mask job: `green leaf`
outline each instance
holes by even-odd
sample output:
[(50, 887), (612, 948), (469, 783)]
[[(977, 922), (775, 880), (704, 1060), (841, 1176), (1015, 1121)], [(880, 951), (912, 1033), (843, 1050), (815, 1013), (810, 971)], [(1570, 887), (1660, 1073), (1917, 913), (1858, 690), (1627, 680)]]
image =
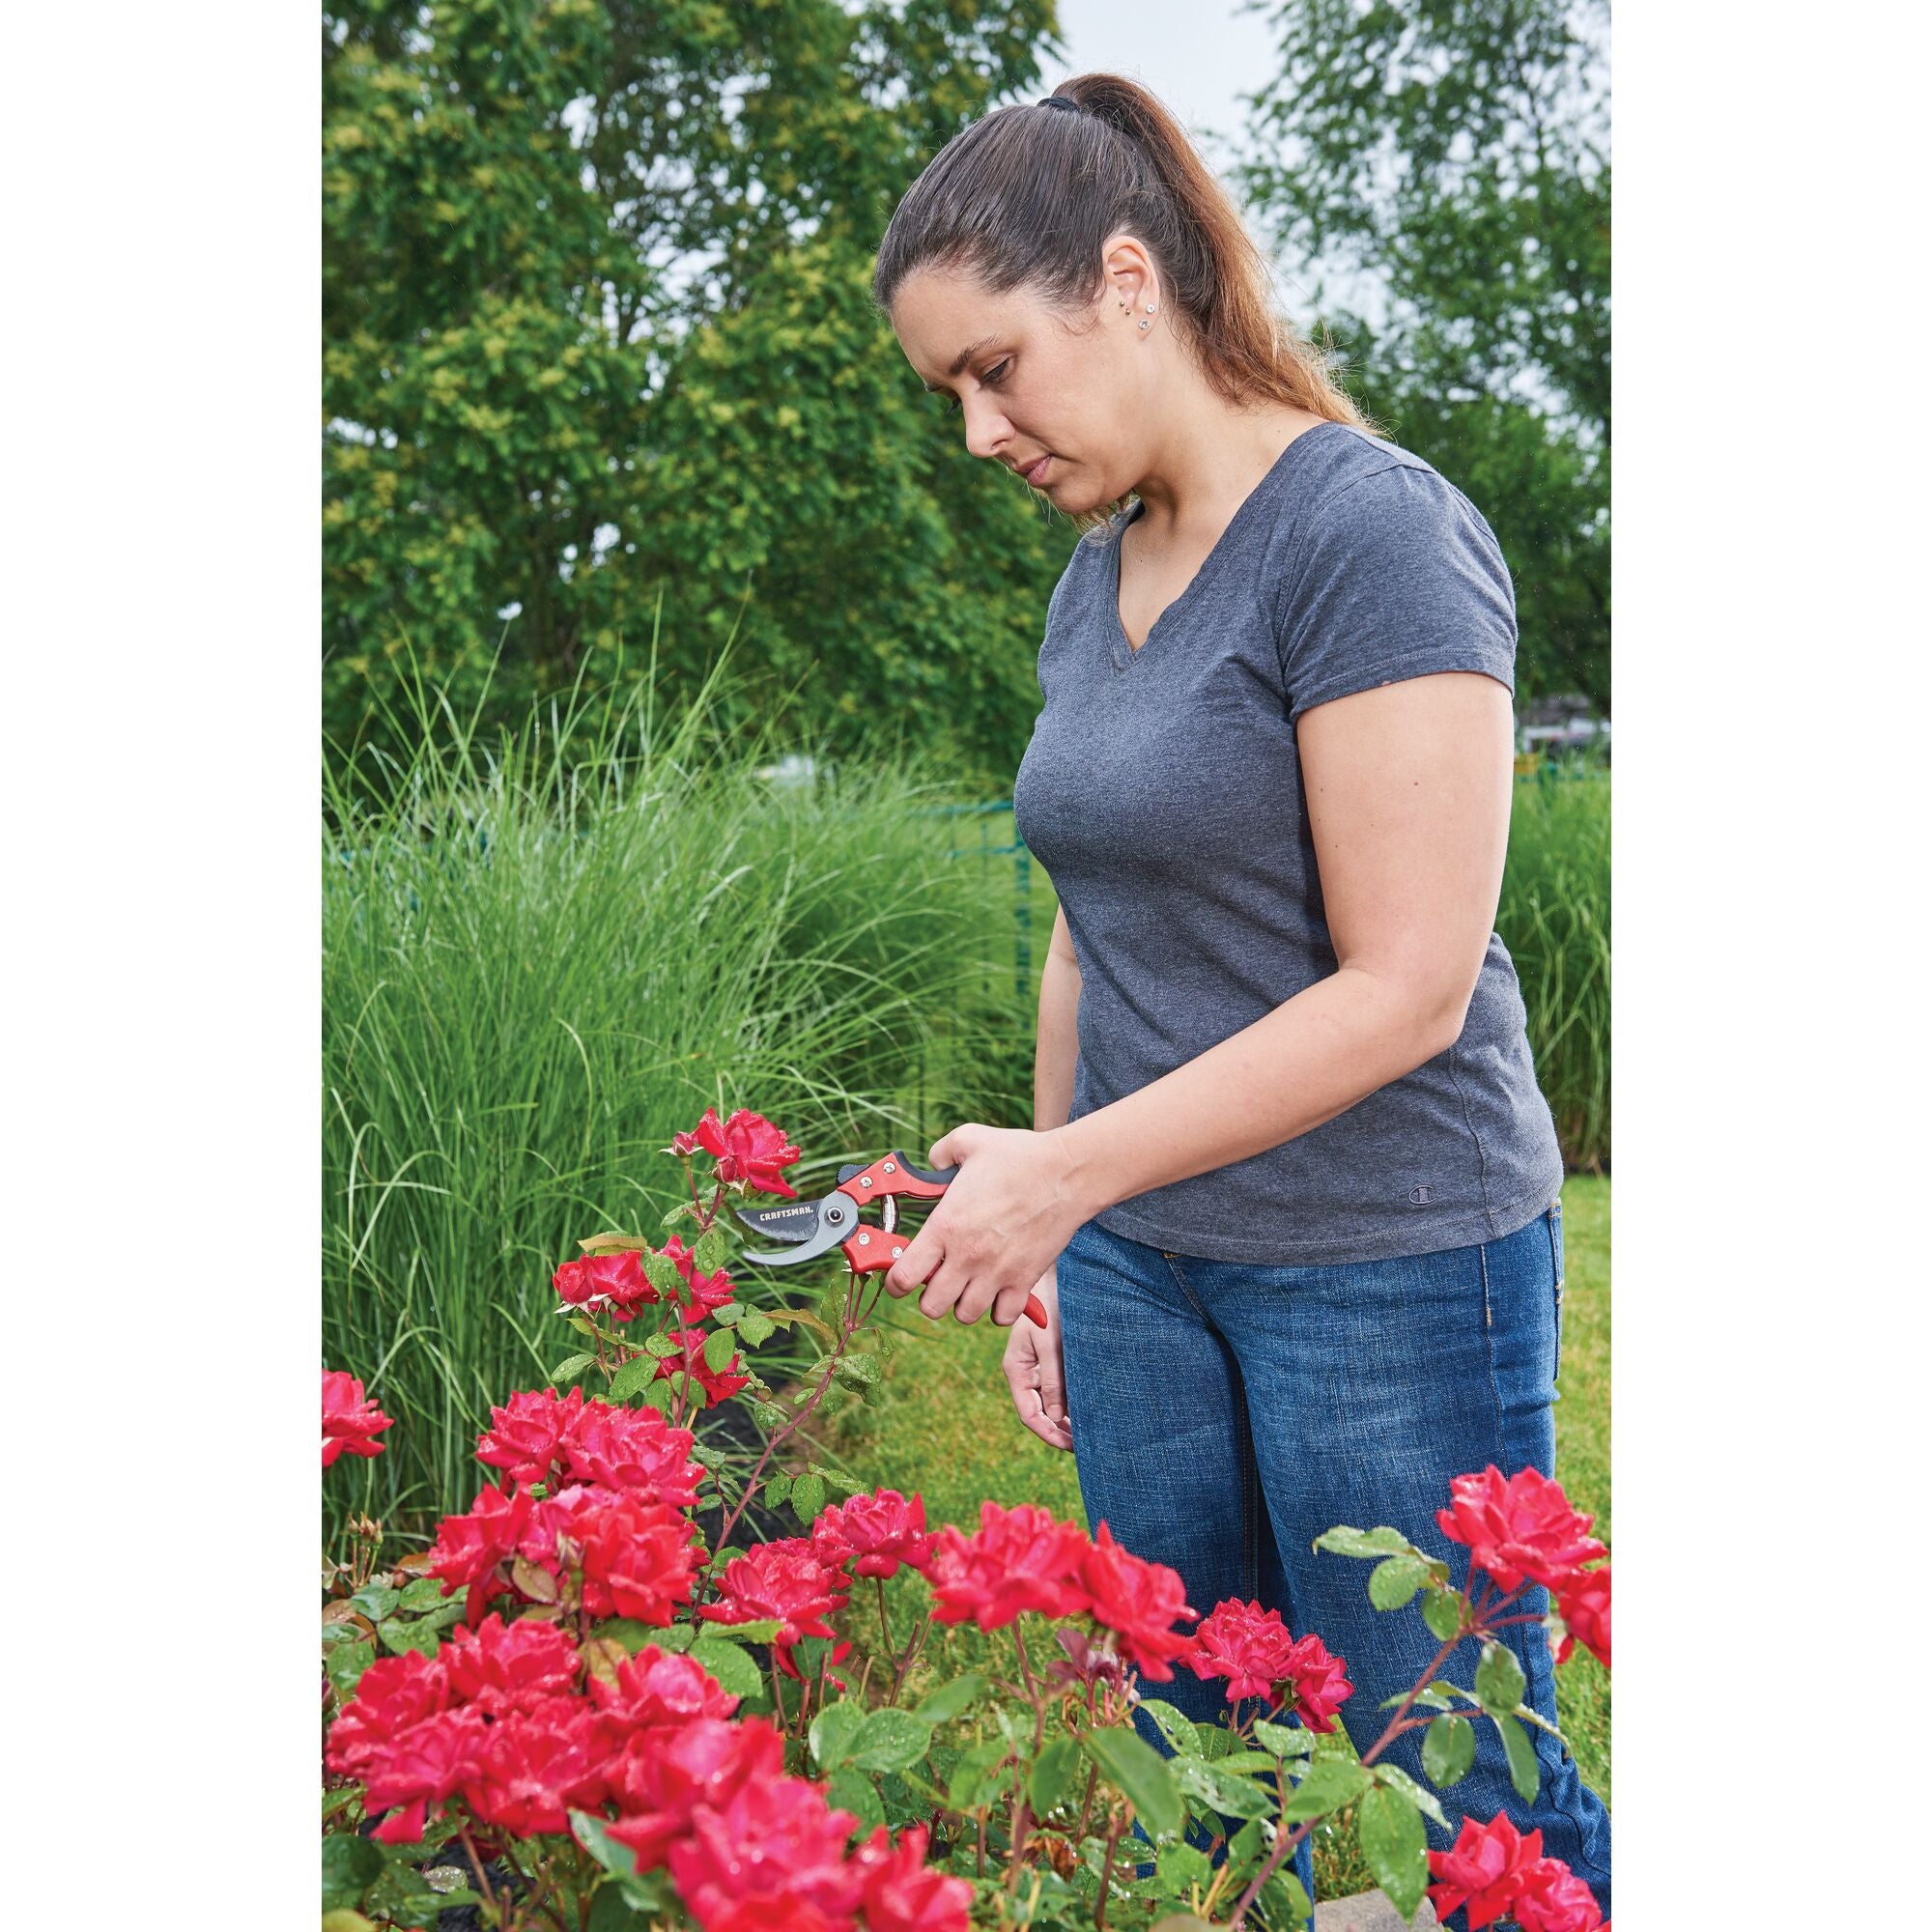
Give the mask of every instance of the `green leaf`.
[(1463, 1605), (1459, 1594), (1445, 1588), (1432, 1588), (1425, 1592), (1421, 1607), (1424, 1620), (1431, 1631), (1441, 1642), (1449, 1642), (1461, 1632)]
[(1279, 1757), (1309, 1755), (1315, 1747), (1315, 1735), (1306, 1729), (1281, 1725), (1265, 1720), (1256, 1720), (1252, 1727), (1256, 1742)]
[(657, 1332), (647, 1337), (642, 1345), (649, 1355), (658, 1359), (667, 1359), (678, 1356), (682, 1353), (681, 1344), (673, 1340), (668, 1334)]
[(1282, 1815), (1291, 1824), (1321, 1818), (1340, 1809), (1361, 1795), (1372, 1783), (1371, 1774), (1352, 1760), (1336, 1757), (1317, 1757), (1310, 1762), (1306, 1774), (1286, 1802)]
[(355, 1593), (348, 1601), (373, 1622), (380, 1623), (392, 1614), (400, 1601), (401, 1591), (387, 1585), (369, 1584)]
[(756, 1662), (748, 1653), (731, 1642), (705, 1636), (691, 1644), (689, 1655), (726, 1690), (741, 1698), (754, 1697), (762, 1688), (762, 1675)]
[(723, 1226), (714, 1223), (699, 1237), (691, 1251), (696, 1268), (706, 1273), (715, 1272), (728, 1257), (729, 1245)]
[(438, 1626), (429, 1620), (409, 1621), (392, 1618), (378, 1626), (378, 1634), (390, 1652), (398, 1656), (412, 1650), (427, 1659), (435, 1656), (441, 1645)]
[(572, 1808), (567, 1813), (573, 1834), (585, 1851), (606, 1870), (621, 1876), (634, 1873), (637, 1868), (637, 1853), (610, 1837), (607, 1821), (585, 1811)]
[(661, 1251), (653, 1249), (645, 1251), (641, 1264), (646, 1279), (664, 1301), (675, 1301), (683, 1296), (685, 1287), (682, 1275), (675, 1263)]
[(1423, 1561), (1428, 1561), (1400, 1531), (1388, 1526), (1379, 1526), (1366, 1531), (1344, 1525), (1331, 1528), (1316, 1539), (1312, 1548), (1358, 1557), (1392, 1555), (1411, 1555)]
[(356, 1684), (363, 1670), (375, 1660), (375, 1646), (366, 1639), (336, 1644), (328, 1653), (325, 1665), (326, 1671), (340, 1700), (345, 1704), (354, 1696)]
[(579, 1353), (569, 1357), (553, 1368), (549, 1373), (549, 1379), (553, 1384), (564, 1382), (580, 1375), (593, 1364), (596, 1358), (592, 1353)]
[(873, 1354), (864, 1351), (854, 1351), (841, 1355), (835, 1366), (837, 1374), (848, 1380), (863, 1384), (872, 1384), (878, 1382), (881, 1367)]
[(1421, 1812), (1445, 1830), (1450, 1829), (1448, 1820), (1436, 1797), (1398, 1766), (1391, 1763), (1378, 1762), (1375, 1768), (1375, 1776), (1378, 1782), (1403, 1795)]
[(1079, 1744), (1077, 1738), (1065, 1734), (1047, 1742), (1032, 1767), (1028, 1786), (1029, 1797), (1035, 1814), (1042, 1819), (1051, 1812), (1066, 1794), (1079, 1761)]
[(440, 1608), (450, 1602), (461, 1602), (460, 1595), (453, 1599), (445, 1592), (440, 1579), (432, 1577), (414, 1578), (402, 1590), (397, 1605), (399, 1609), (412, 1612)]
[(914, 1714), (926, 1723), (937, 1724), (954, 1719), (966, 1710), (985, 1690), (987, 1679), (977, 1673), (968, 1673), (935, 1689), (921, 1700)]
[(1002, 1738), (986, 1742), (962, 1754), (952, 1769), (948, 1781), (948, 1805), (955, 1811), (968, 1812), (979, 1808), (988, 1795), (983, 1787), (998, 1776), (996, 1769), (1006, 1757), (1009, 1747)]
[(861, 1725), (849, 1756), (852, 1763), (863, 1770), (878, 1772), (904, 1770), (919, 1762), (930, 1747), (932, 1727), (908, 1712), (885, 1706), (868, 1713)]
[(323, 1910), (349, 1909), (358, 1904), (366, 1888), (381, 1874), (384, 1861), (380, 1844), (356, 1834), (333, 1833), (323, 1837), (321, 1854), (322, 1865)]
[[(1212, 1763), (1197, 1758), (1180, 1758), (1173, 1765), (1181, 1790), (1190, 1797), (1201, 1800), (1217, 1811), (1245, 1819), (1273, 1815), (1277, 1804), (1274, 1796), (1250, 1779), (1225, 1768), (1223, 1763)], [(1272, 1759), (1267, 1766), (1272, 1771)]]
[(711, 1320), (720, 1326), (732, 1327), (737, 1325), (747, 1311), (735, 1300), (711, 1312)]
[(1475, 1739), (1473, 1727), (1465, 1718), (1444, 1715), (1434, 1719), (1423, 1734), (1422, 1758), (1424, 1772), (1437, 1787), (1447, 1789), (1460, 1780), (1472, 1767), (1475, 1754)]
[(1501, 1734), (1508, 1761), (1512, 1784), (1524, 1803), (1535, 1802), (1540, 1782), (1540, 1770), (1534, 1749), (1524, 1729), (1512, 1716), (1492, 1716), (1492, 1719)]
[(792, 1488), (791, 1499), (793, 1508), (802, 1522), (810, 1523), (825, 1506), (826, 1496), (826, 1484), (821, 1476), (810, 1472), (795, 1479)]
[(888, 1820), (883, 1801), (871, 1778), (855, 1767), (847, 1765), (832, 1772), (828, 1795), (831, 1806), (852, 1812), (859, 1818), (862, 1829), (887, 1824)]
[(688, 1648), (693, 1636), (690, 1626), (676, 1626), (668, 1630), (646, 1625), (635, 1619), (615, 1617), (596, 1622), (591, 1629), (591, 1635), (614, 1639), (633, 1655), (648, 1644), (656, 1644), (660, 1649), (680, 1650)]
[(754, 1310), (750, 1310), (741, 1315), (736, 1324), (737, 1333), (749, 1347), (758, 1347), (774, 1333), (776, 1326), (766, 1315)]
[(761, 1492), (761, 1500), (766, 1508), (775, 1510), (786, 1500), (791, 1487), (791, 1477), (785, 1473), (769, 1478)]
[(727, 1368), (736, 1352), (738, 1339), (730, 1329), (717, 1328), (707, 1338), (702, 1351), (705, 1365), (715, 1372), (723, 1372)]
[(1364, 1794), (1357, 1816), (1357, 1835), (1363, 1856), (1378, 1885), (1406, 1921), (1414, 1917), (1428, 1884), (1427, 1842), (1422, 1816), (1406, 1795), (1386, 1785), (1377, 1785)]
[(1410, 1555), (1392, 1555), (1378, 1565), (1369, 1578), (1368, 1593), (1373, 1606), (1379, 1611), (1390, 1611), (1406, 1605), (1428, 1577), (1427, 1564), (1418, 1557)]
[(1156, 1880), (1165, 1894), (1177, 1899), (1183, 1897), (1191, 1888), (1207, 1886), (1212, 1879), (1212, 1867), (1207, 1855), (1192, 1845), (1178, 1843), (1161, 1848), (1156, 1858)]
[(658, 1364), (650, 1354), (633, 1357), (615, 1372), (608, 1391), (608, 1399), (613, 1402), (627, 1402), (656, 1377)]
[(1512, 1714), (1522, 1700), (1526, 1681), (1522, 1667), (1512, 1650), (1503, 1644), (1486, 1642), (1474, 1680), (1475, 1694), (1486, 1713), (1492, 1716)]
[(1140, 1708), (1150, 1716), (1169, 1745), (1179, 1754), (1198, 1758), (1203, 1755), (1200, 1734), (1194, 1723), (1176, 1707), (1158, 1698), (1143, 1698)]
[(825, 1706), (811, 1721), (809, 1736), (811, 1752), (822, 1770), (830, 1770), (843, 1764), (850, 1758), (855, 1740), (867, 1714), (864, 1706), (848, 1697)]
[(1170, 1835), (1179, 1832), (1184, 1814), (1180, 1795), (1171, 1765), (1130, 1728), (1110, 1725), (1084, 1733), (1082, 1744), (1105, 1776), (1129, 1800), (1151, 1836)]
[(781, 1619), (768, 1618), (732, 1624), (707, 1620), (704, 1630), (706, 1635), (739, 1643), (767, 1643), (775, 1640), (783, 1627)]

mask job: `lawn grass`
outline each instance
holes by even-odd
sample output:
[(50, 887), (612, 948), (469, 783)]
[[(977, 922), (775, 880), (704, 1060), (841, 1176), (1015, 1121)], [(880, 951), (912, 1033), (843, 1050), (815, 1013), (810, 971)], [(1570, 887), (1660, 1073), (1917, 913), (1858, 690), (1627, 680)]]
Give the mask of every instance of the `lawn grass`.
[[(840, 1416), (834, 1444), (838, 1458), (855, 1480), (923, 1493), (929, 1521), (976, 1525), (980, 1501), (1042, 1504), (1062, 1518), (1084, 1522), (1073, 1457), (1040, 1443), (1014, 1416), (999, 1362), (1007, 1333), (989, 1324), (926, 1323), (905, 1302), (886, 1317), (900, 1329), (899, 1347), (867, 1404)], [(1598, 1531), (1609, 1540), (1610, 1181), (1607, 1177), (1572, 1175), (1564, 1186), (1566, 1286), (1556, 1473), (1578, 1507), (1596, 1513)], [(1608, 1803), (1611, 1794), (1609, 1675), (1579, 1649), (1557, 1672), (1559, 1717), (1585, 1781)], [(1350, 1834), (1332, 1833), (1316, 1841), (1318, 1894), (1329, 1898), (1367, 1889), (1371, 1882)], [(923, 1660), (937, 1682), (978, 1665), (988, 1640), (967, 1627), (934, 1632)], [(892, 1594), (894, 1625), (901, 1631), (916, 1610), (923, 1585), (902, 1576)], [(1431, 1548), (1433, 1525), (1401, 1525)]]

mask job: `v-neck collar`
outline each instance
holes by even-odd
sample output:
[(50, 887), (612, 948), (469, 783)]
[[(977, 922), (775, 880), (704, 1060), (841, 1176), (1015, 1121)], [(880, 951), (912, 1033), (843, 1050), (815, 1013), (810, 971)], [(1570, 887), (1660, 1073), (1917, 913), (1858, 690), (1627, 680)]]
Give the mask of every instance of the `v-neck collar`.
[(1271, 488), (1296, 449), (1328, 427), (1347, 428), (1345, 424), (1322, 421), (1301, 432), (1285, 446), (1269, 469), (1238, 505), (1189, 582), (1156, 615), (1140, 646), (1135, 647), (1127, 638), (1120, 611), (1121, 574), (1121, 541), (1128, 526), (1144, 511), (1145, 501), (1137, 501), (1118, 525), (1113, 542), (1111, 581), (1106, 596), (1111, 656), (1117, 670), (1124, 672), (1152, 647), (1156, 637), (1177, 617), (1213, 573), (1215, 565), (1258, 502), (1270, 494)]

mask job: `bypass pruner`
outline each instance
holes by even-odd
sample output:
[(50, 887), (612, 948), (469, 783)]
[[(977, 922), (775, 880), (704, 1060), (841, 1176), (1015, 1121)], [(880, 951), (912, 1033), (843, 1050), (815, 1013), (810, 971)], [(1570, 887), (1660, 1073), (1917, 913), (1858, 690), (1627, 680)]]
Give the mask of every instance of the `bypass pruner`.
[[(838, 1186), (815, 1202), (799, 1201), (764, 1208), (734, 1207), (734, 1211), (747, 1226), (765, 1236), (793, 1244), (781, 1250), (741, 1256), (743, 1262), (767, 1265), (787, 1265), (810, 1261), (840, 1247), (855, 1275), (886, 1269), (903, 1253), (907, 1241), (895, 1235), (898, 1198), (936, 1200), (959, 1172), (958, 1165), (937, 1170), (920, 1170), (895, 1150), (869, 1164), (853, 1162), (838, 1169)], [(1037, 1294), (1029, 1294), (1024, 1312), (1037, 1326), (1046, 1326), (1045, 1309)], [(881, 1204), (882, 1222), (876, 1226), (861, 1220), (861, 1208), (874, 1199)]]

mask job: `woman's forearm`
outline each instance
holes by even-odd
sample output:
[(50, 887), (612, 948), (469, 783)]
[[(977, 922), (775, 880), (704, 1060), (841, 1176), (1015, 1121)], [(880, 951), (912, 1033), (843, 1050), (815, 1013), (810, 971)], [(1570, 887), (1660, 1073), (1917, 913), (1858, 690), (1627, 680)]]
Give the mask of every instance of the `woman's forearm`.
[(1044, 966), (1040, 985), (1036, 1056), (1034, 1114), (1036, 1131), (1042, 1132), (1066, 1126), (1071, 1109), (1078, 1048), (1077, 1018), (1081, 981), (1078, 966), (1056, 950), (1050, 950)]
[(1446, 1049), (1462, 1031), (1463, 1013), (1420, 1003), (1412, 988), (1380, 980), (1365, 969), (1345, 966), (1250, 1025), (1133, 1094), (1051, 1130), (1064, 1160), (1063, 1184), (1088, 1215), (1148, 1190), (1240, 1160), (1309, 1131)]

